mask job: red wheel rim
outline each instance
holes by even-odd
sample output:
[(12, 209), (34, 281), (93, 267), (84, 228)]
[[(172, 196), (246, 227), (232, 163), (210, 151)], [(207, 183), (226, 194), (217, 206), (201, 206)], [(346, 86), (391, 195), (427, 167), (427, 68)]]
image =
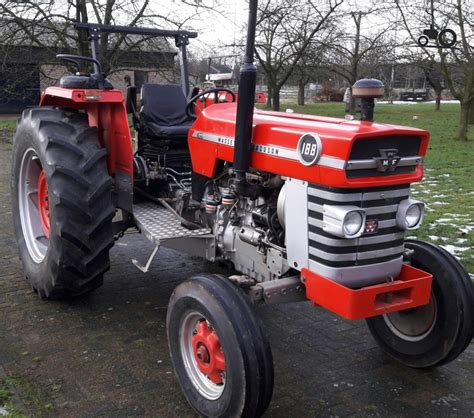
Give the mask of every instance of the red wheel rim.
[(196, 328), (196, 333), (193, 335), (192, 340), (193, 350), (196, 362), (200, 371), (208, 377), (210, 381), (216, 384), (222, 384), (223, 382), (222, 374), (226, 368), (224, 354), (223, 354), (219, 338), (214, 330), (210, 328), (206, 320), (204, 320), (199, 322)]
[(42, 168), (38, 180), (38, 205), (39, 215), (44, 234), (49, 240), (50, 234), (50, 212), (48, 194), (48, 190), (45, 173)]

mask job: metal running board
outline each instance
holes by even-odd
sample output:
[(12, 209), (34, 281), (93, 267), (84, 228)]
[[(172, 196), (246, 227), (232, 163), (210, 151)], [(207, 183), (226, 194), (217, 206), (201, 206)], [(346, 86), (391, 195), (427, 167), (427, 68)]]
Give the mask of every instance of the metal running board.
[(179, 219), (172, 212), (156, 203), (145, 202), (133, 205), (133, 215), (137, 225), (147, 238), (158, 246), (163, 241), (179, 238), (200, 236), (211, 233), (210, 229), (204, 228), (193, 230), (188, 229), (182, 225)]

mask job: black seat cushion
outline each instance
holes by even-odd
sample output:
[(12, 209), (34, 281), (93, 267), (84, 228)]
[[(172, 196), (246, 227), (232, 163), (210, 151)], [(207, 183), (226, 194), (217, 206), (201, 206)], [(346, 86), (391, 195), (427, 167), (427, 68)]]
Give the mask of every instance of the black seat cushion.
[(157, 123), (149, 122), (146, 125), (148, 131), (152, 136), (163, 137), (178, 137), (180, 138), (187, 137), (188, 131), (192, 124), (192, 121), (188, 121), (183, 124), (172, 126), (166, 126), (155, 124)]
[[(92, 76), (80, 75), (69, 75), (63, 76), (60, 80), (60, 87), (65, 88), (74, 89), (72, 88), (89, 89), (99, 89), (98, 80)], [(105, 79), (104, 82), (104, 89), (113, 89), (113, 87), (109, 80)]]
[(147, 135), (151, 136), (182, 139), (187, 137), (188, 131), (193, 121), (185, 113), (187, 102), (185, 95), (179, 85), (145, 84), (142, 86), (141, 99), (142, 105), (140, 111), (145, 127)]

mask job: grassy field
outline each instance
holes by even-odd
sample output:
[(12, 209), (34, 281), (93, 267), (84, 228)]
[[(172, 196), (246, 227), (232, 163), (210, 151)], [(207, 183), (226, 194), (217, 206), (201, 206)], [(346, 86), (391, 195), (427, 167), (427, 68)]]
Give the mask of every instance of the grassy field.
[(4, 116), (0, 115), (0, 142), (7, 142), (7, 143), (11, 142), (15, 129), (16, 125), (17, 117), (8, 115), (9, 116)]
[[(380, 104), (376, 106), (376, 121), (423, 128), (431, 131), (431, 141), (426, 160), (426, 174), (424, 182), (414, 186), (414, 196), (428, 204), (424, 224), (415, 234), (418, 238), (442, 245), (462, 260), (470, 273), (474, 275), (474, 176), (472, 167), (474, 159), (474, 125), (471, 129), (470, 141), (466, 143), (455, 140), (459, 106), (455, 104), (443, 104), (441, 112), (433, 112), (434, 104), (420, 104), (400, 105)], [(344, 117), (343, 103), (323, 103), (321, 104), (312, 104), (301, 107), (293, 104), (284, 104), (282, 110), (290, 107), (296, 112), (316, 114), (328, 116)], [(15, 118), (0, 119), (0, 140), (11, 140), (16, 122)]]

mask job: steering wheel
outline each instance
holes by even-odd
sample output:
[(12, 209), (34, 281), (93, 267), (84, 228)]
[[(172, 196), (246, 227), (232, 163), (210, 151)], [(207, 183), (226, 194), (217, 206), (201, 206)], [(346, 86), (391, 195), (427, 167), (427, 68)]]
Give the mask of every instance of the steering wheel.
[[(219, 92), (224, 92), (230, 94), (231, 98), (232, 98), (231, 102), (235, 102), (236, 98), (235, 93), (229, 89), (225, 88), (212, 88), (214, 89), (209, 89), (197, 94), (188, 101), (185, 110), (187, 115), (191, 118), (196, 118), (197, 116), (195, 109), (197, 108), (196, 103), (200, 98), (203, 105), (203, 108), (205, 108), (207, 104), (206, 95), (214, 94), (213, 102), (218, 104), (219, 100)], [(203, 111), (199, 108), (201, 113)]]

